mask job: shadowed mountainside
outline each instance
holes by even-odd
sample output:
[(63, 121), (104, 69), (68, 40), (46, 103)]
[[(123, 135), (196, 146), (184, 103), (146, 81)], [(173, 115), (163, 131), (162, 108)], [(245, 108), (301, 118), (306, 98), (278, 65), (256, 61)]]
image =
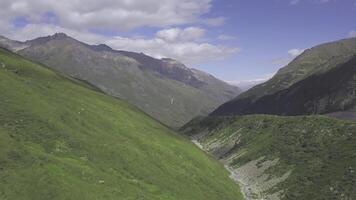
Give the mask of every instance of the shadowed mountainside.
[(338, 66), (323, 73), (312, 75), (301, 81), (294, 84), (288, 88), (270, 95), (266, 95), (252, 102), (251, 99), (240, 99), (233, 102), (228, 102), (222, 107), (215, 111), (212, 115), (229, 114), (237, 114), (241, 115), (246, 114), (265, 114), (288, 115), (322, 114), (340, 111), (351, 111), (356, 109), (356, 55), (353, 58), (345, 63)]
[(228, 115), (261, 114), (295, 115), (333, 112), (341, 110), (353, 109), (355, 94), (354, 88), (356, 51), (356, 38), (351, 38), (317, 46), (307, 50), (285, 67), (280, 70), (274, 77), (265, 83), (259, 85), (243, 93), (233, 100), (224, 104), (214, 111), (212, 115)]

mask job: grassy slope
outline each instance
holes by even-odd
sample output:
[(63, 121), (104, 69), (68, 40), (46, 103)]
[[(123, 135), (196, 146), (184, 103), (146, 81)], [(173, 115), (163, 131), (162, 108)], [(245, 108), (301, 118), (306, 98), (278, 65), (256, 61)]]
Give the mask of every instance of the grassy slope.
[(255, 99), (260, 97), (264, 95), (272, 94), (283, 89), (287, 88), (295, 83), (308, 77), (314, 74), (318, 74), (327, 71), (336, 67), (340, 64), (344, 63), (352, 58), (356, 53), (356, 38), (351, 38), (323, 44), (314, 47), (305, 51), (286, 66), (280, 69), (276, 75), (271, 79), (265, 83), (259, 85), (240, 95), (237, 99), (248, 97)]
[[(274, 114), (270, 112), (255, 112), (257, 106), (254, 103), (264, 97), (269, 98), (269, 95), (276, 95), (283, 90), (292, 88), (291, 86), (309, 77), (327, 72), (351, 60), (356, 54), (356, 38), (351, 38), (328, 43), (322, 44), (305, 51), (286, 66), (280, 69), (274, 77), (264, 83), (258, 85), (241, 94), (234, 99), (222, 105), (211, 114), (215, 116), (230, 115), (240, 115), (249, 113), (260, 114), (258, 113)], [(261, 106), (274, 106), (278, 104), (268, 105), (261, 104)]]
[(282, 90), (271, 95), (267, 95), (262, 97), (250, 104), (241, 105), (230, 103), (225, 104), (225, 110), (226, 110), (232, 113), (247, 114), (261, 114), (284, 115), (294, 116), (297, 115), (322, 114), (340, 111), (353, 111), (356, 107), (356, 56), (353, 56), (353, 58), (346, 62), (324, 73), (310, 76), (284, 90)]
[[(356, 199), (356, 123), (343, 121), (320, 116), (302, 117), (281, 117), (262, 115), (250, 115), (252, 116), (226, 118), (212, 117), (201, 120), (193, 121), (184, 128), (185, 134), (192, 136), (199, 133), (207, 134), (199, 141), (205, 146), (217, 140), (223, 143), (218, 149), (213, 150), (218, 153), (222, 148), (227, 153), (223, 156), (240, 155), (230, 164), (235, 168), (243, 165), (250, 161), (263, 157), (267, 160), (273, 160), (279, 157), (279, 164), (269, 169), (267, 173), (273, 176), (280, 176), (290, 170), (293, 171), (286, 181), (279, 184), (274, 189), (270, 191), (272, 193), (281, 189), (285, 191), (286, 196), (282, 199), (296, 199), (300, 200), (311, 199), (315, 200), (320, 199), (343, 199), (347, 200)], [(227, 147), (230, 144), (236, 144), (233, 146)], [(225, 138), (232, 137), (226, 141)]]
[[(112, 51), (94, 51), (87, 46), (71, 38), (64, 39), (54, 39), (43, 44), (32, 46), (21, 51), (19, 53), (31, 59), (45, 64), (53, 69), (80, 79), (85, 80), (100, 88), (106, 93), (124, 100), (140, 108), (140, 109), (161, 122), (173, 128), (179, 128), (196, 116), (201, 115), (206, 115), (219, 105), (234, 97), (236, 94), (222, 95), (226, 88), (219, 85), (219, 90), (214, 91), (194, 88), (188, 84), (171, 79), (165, 75), (154, 73), (149, 70), (142, 70), (136, 61), (123, 56), (118, 52)], [(205, 85), (209, 89), (214, 88), (209, 85)], [(212, 94), (220, 97), (211, 98)], [(215, 82), (213, 85), (218, 86)], [(144, 65), (143, 68), (148, 67)]]
[(241, 199), (238, 187), (228, 178), (228, 174), (221, 165), (214, 161), (187, 141), (176, 135), (163, 126), (128, 104), (89, 89), (51, 71), (21, 58), (4, 50), (0, 50), (0, 195), (0, 199), (87, 199), (195, 199)]

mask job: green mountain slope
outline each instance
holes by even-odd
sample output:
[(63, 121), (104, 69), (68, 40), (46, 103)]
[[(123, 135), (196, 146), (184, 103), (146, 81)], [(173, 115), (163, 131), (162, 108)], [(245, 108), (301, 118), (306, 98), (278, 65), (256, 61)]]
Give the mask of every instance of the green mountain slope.
[(0, 41), (0, 45), (5, 46), (32, 60), (43, 63), (55, 70), (76, 78), (86, 81), (99, 88), (106, 93), (124, 100), (138, 107), (145, 112), (156, 119), (171, 127), (179, 127), (186, 123), (198, 115), (206, 115), (223, 103), (237, 96), (240, 90), (223, 82), (208, 74), (187, 67), (183, 64), (177, 61), (170, 59), (156, 59), (141, 53), (128, 52), (124, 51), (116, 51), (105, 45), (89, 45), (76, 40), (62, 33), (59, 33), (52, 36), (44, 37), (22, 43), (9, 40)]
[[(307, 50), (285, 67), (278, 71), (278, 73), (271, 79), (265, 83), (263, 83), (243, 93), (233, 100), (221, 106), (213, 112), (213, 115), (237, 115), (249, 113), (280, 114), (294, 115), (295, 113), (289, 111), (288, 109), (297, 110), (303, 114), (308, 114), (315, 110), (311, 104), (307, 110), (311, 109), (313, 111), (305, 112), (300, 107), (295, 107), (287, 104), (301, 104), (306, 103), (313, 104), (313, 101), (324, 101), (328, 99), (327, 94), (321, 95), (319, 99), (307, 99), (307, 101), (302, 101), (296, 98), (294, 100), (292, 96), (293, 96), (297, 87), (304, 87), (298, 89), (299, 92), (307, 89), (313, 87), (316, 92), (320, 86), (321, 90), (326, 84), (323, 82), (312, 83), (317, 85), (307, 85), (313, 82), (311, 79), (327, 73), (331, 74), (331, 71), (348, 62), (354, 57), (356, 56), (356, 38), (350, 38), (352, 39), (347, 39), (320, 45)], [(280, 98), (282, 93), (286, 93), (287, 90), (291, 94), (287, 96), (292, 98), (283, 104), (287, 109), (282, 109), (277, 112), (266, 111), (271, 107), (275, 108), (282, 104), (277, 100), (268, 104), (266, 103), (259, 103), (268, 99), (276, 99)], [(343, 97), (339, 96), (340, 97), (330, 97), (330, 101)], [(322, 113), (330, 111), (326, 109), (321, 112), (315, 112), (318, 113)], [(338, 77), (335, 76), (332, 80), (336, 82)], [(286, 94), (281, 98), (287, 98)], [(344, 107), (340, 103), (339, 107)], [(302, 83), (298, 82), (305, 81)]]
[(320, 116), (304, 117), (282, 117), (263, 115), (252, 115), (241, 117), (211, 117), (193, 120), (181, 130), (184, 134), (201, 143), (203, 149), (222, 161), (235, 173), (233, 177), (240, 182), (241, 188), (248, 199), (261, 199), (304, 200), (308, 199), (319, 200), (347, 200), (356, 199), (356, 123), (343, 121)]
[(232, 114), (236, 113), (241, 114), (265, 114), (288, 115), (322, 114), (343, 111), (352, 111), (356, 110), (356, 55), (352, 59), (334, 68), (322, 73), (310, 76), (294, 84), (288, 88), (270, 95), (266, 95), (258, 99), (251, 103), (251, 101), (247, 101), (238, 105), (233, 102), (226, 103), (223, 107), (225, 111)]
[(238, 186), (229, 179), (228, 174), (221, 165), (210, 158), (193, 145), (127, 103), (105, 95), (78, 81), (59, 75), (48, 69), (26, 60), (5, 50), (0, 49), (0, 188), (0, 199), (25, 199), (42, 200), (71, 199), (75, 200), (82, 199), (88, 200), (111, 199), (168, 199), (172, 200), (241, 199)]

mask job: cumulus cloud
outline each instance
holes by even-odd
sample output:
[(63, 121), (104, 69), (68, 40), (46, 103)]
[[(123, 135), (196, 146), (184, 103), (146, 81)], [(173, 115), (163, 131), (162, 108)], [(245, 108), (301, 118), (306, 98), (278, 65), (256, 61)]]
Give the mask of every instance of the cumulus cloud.
[(221, 25), (225, 19), (221, 17), (206, 19), (201, 18), (202, 15), (208, 13), (211, 7), (211, 0), (160, 0), (159, 3), (155, 0), (103, 0), (99, 1), (95, 0), (75, 0), (69, 1), (47, 0), (1, 0), (0, 5), (1, 9), (0, 16), (4, 18), (13, 18), (21, 15), (34, 24), (42, 21), (45, 14), (51, 13), (60, 19), (59, 22), (61, 26), (74, 29), (86, 29), (94, 27), (99, 28), (110, 28), (114, 30), (127, 30), (143, 26), (158, 27), (163, 27), (167, 26), (188, 24), (198, 22), (214, 25)]
[(202, 38), (205, 34), (206, 30), (201, 28), (195, 27), (187, 27), (189, 28), (181, 29), (177, 28), (165, 29), (158, 31), (156, 35), (157, 37), (169, 42), (186, 41), (194, 41)]
[(223, 59), (235, 53), (239, 52), (238, 48), (216, 45), (204, 42), (200, 42), (204, 36), (205, 30), (197, 27), (188, 27), (184, 29), (177, 28), (165, 29), (158, 31), (153, 38), (134, 38), (117, 36), (111, 37), (95, 34), (88, 32), (75, 30), (61, 27), (56, 25), (40, 24), (31, 24), (15, 31), (11, 31), (4, 35), (12, 39), (21, 40), (21, 41), (47, 35), (51, 35), (57, 32), (63, 32), (86, 43), (95, 44), (105, 43), (115, 49), (122, 50), (141, 52), (157, 58), (173, 58), (190, 65), (202, 63), (214, 60)]
[(220, 26), (224, 24), (226, 20), (226, 18), (224, 17), (217, 17), (215, 18), (209, 18), (202, 21), (202, 23), (207, 25), (214, 26)]
[[(210, 11), (211, 7), (211, 0), (161, 0), (158, 4), (157, 0), (103, 0), (99, 1), (95, 0), (73, 0), (69, 1), (47, 0), (0, 0), (0, 34), (4, 35), (12, 39), (21, 40), (27, 40), (42, 36), (51, 35), (57, 32), (63, 32), (84, 42), (91, 44), (105, 43), (117, 49), (140, 52), (159, 58), (166, 57), (177, 59), (188, 64), (195, 64), (223, 58), (232, 54), (238, 52), (238, 48), (228, 47), (220, 45), (208, 43), (205, 38), (206, 30), (198, 26), (203, 25), (216, 26), (221, 25), (225, 22), (225, 17), (210, 18), (202, 17)], [(123, 30), (128, 30), (132, 31), (136, 28), (141, 28), (144, 27), (155, 27), (158, 31), (154, 36), (147, 38), (123, 37), (119, 35), (109, 36), (98, 33), (105, 32), (110, 32), (117, 33)], [(22, 26), (17, 27), (15, 21), (19, 19), (27, 22)]]
[(294, 58), (295, 57), (299, 56), (301, 54), (306, 50), (304, 49), (290, 49), (288, 52), (289, 55)]
[(252, 79), (243, 80), (233, 81), (227, 81), (229, 84), (237, 86), (240, 88), (245, 91), (255, 86), (263, 83), (267, 81), (272, 78), (275, 74), (276, 73), (268, 73), (270, 74), (266, 74), (258, 78)]
[(272, 64), (277, 65), (281, 67), (286, 65), (292, 61), (294, 59), (305, 51), (305, 49), (300, 49), (294, 48), (296, 49), (291, 49), (287, 51), (287, 55), (286, 56), (282, 56), (278, 58), (272, 59), (271, 62)]
[(210, 44), (205, 42), (201, 43), (195, 41), (203, 37), (203, 30), (192, 27), (183, 30), (181, 29), (168, 29), (159, 31), (154, 38), (148, 39), (137, 39), (122, 37), (116, 37), (106, 42), (115, 49), (123, 49), (133, 51), (142, 51), (149, 55), (159, 58), (170, 57), (182, 61), (188, 64), (196, 64), (207, 61), (223, 59), (239, 51), (239, 49), (230, 47)]

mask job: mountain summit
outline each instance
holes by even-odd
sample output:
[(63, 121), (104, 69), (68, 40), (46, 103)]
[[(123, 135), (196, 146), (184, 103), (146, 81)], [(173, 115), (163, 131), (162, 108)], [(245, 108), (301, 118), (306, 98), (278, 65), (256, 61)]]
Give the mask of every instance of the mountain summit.
[(51, 36), (43, 37), (23, 42), (14, 41), (4, 38), (0, 40), (0, 46), (10, 49), (34, 61), (43, 63), (55, 70), (61, 72), (78, 79), (83, 80), (93, 85), (108, 94), (122, 99), (138, 107), (147, 113), (170, 127), (179, 127), (193, 118), (198, 115), (207, 114), (220, 105), (236, 96), (240, 93), (240, 89), (230, 85), (208, 74), (187, 67), (183, 64), (172, 59), (157, 59), (141, 53), (114, 50), (108, 46), (103, 44), (97, 45), (89, 45), (70, 37), (63, 33), (57, 33)]

